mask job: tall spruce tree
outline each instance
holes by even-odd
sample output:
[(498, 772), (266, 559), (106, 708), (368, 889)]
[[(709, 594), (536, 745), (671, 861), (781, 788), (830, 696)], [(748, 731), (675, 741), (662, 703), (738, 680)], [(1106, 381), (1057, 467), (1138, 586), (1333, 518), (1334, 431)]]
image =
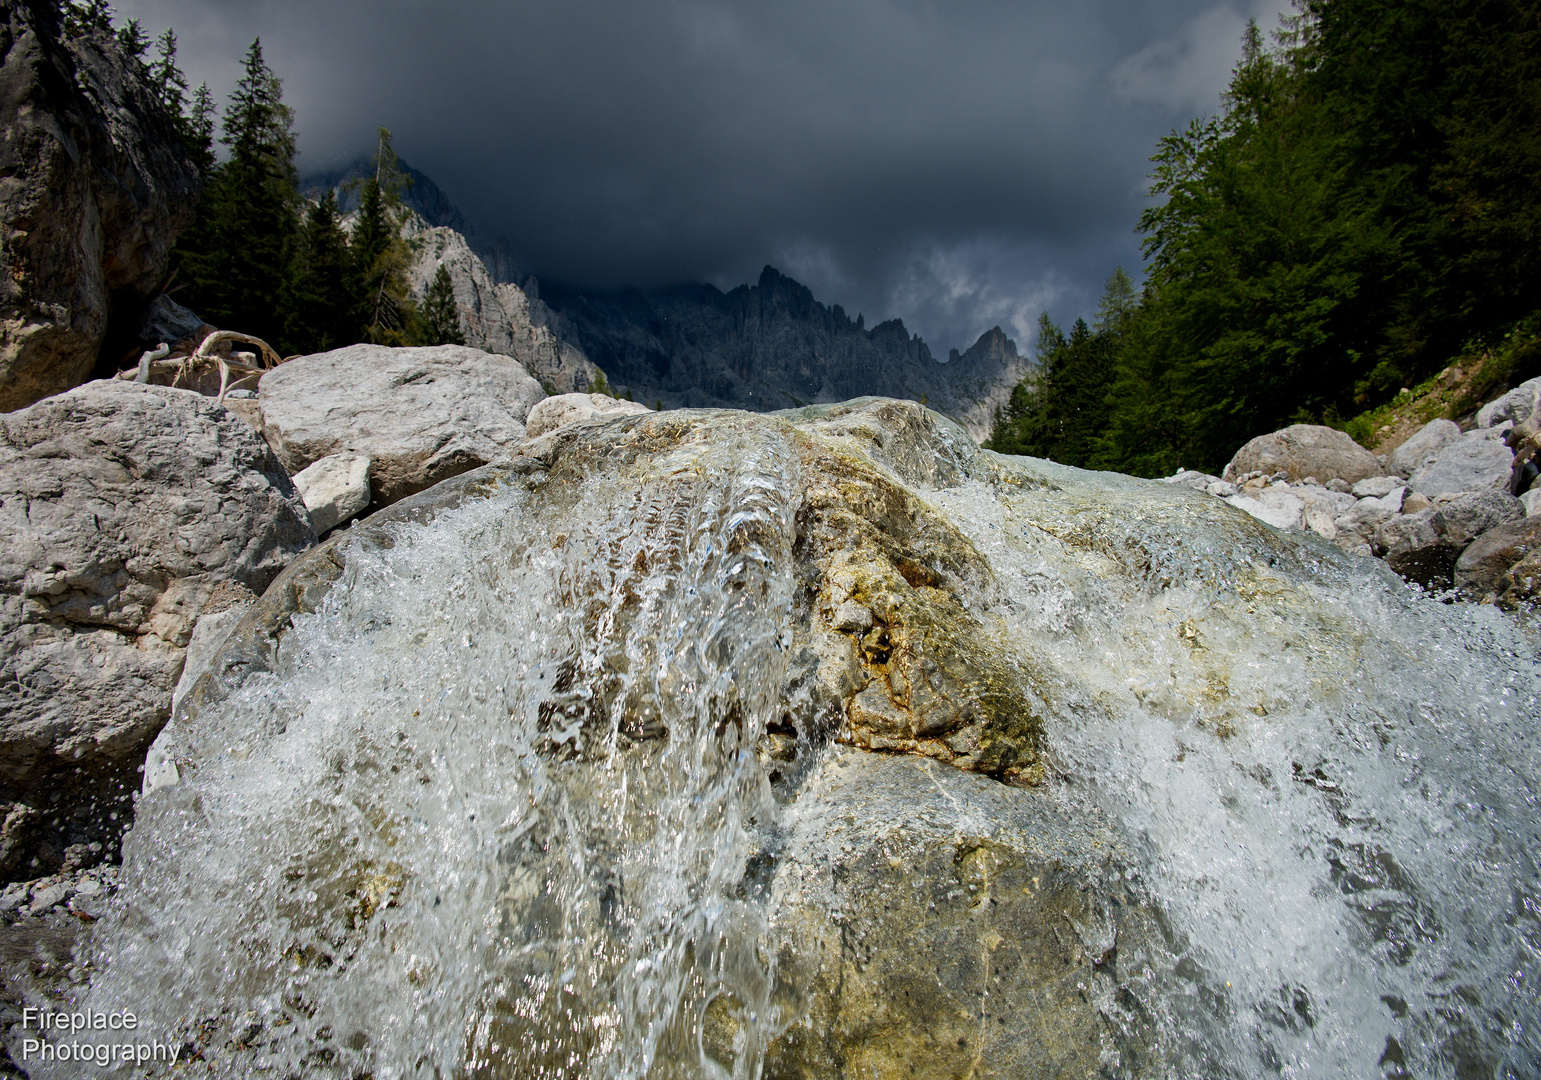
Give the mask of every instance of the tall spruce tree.
[(209, 176), (215, 163), (214, 144), (214, 106), (212, 96), (205, 81), (198, 86), (187, 105), (184, 117), (184, 141), (190, 154), (204, 176)]
[(264, 62), (260, 40), (254, 40), (244, 59), (243, 74), (231, 96), (224, 118), (222, 142), (231, 149), (229, 159), (215, 167), (204, 189), (197, 220), (177, 244), (178, 268), (188, 286), (187, 301), (213, 324), (252, 333), (280, 347), (286, 344), (287, 310), (291, 302), (290, 276), (298, 223), (298, 208), (291, 110), (281, 100), (281, 84)]
[(452, 279), (447, 267), (441, 264), (437, 269), (434, 277), (425, 294), (421, 310), (421, 328), (418, 343), (425, 345), (455, 344), (463, 346), (466, 342), (461, 328), (458, 305), (455, 298)]
[(408, 182), (393, 150), (390, 131), (382, 127), (379, 131), (373, 171), (360, 184), (360, 206), (351, 241), (355, 269), (360, 285), (359, 319), (365, 339), (379, 344), (404, 345), (415, 336), (418, 314), (410, 296), (406, 273), (411, 261), (410, 251), (401, 236), (402, 193)]
[(184, 114), (186, 109), (188, 82), (176, 63), (177, 39), (174, 30), (169, 27), (156, 40), (157, 56), (150, 68), (151, 80), (163, 105), (169, 114), (186, 122)]
[(361, 331), (357, 317), (359, 284), (345, 234), (339, 222), (335, 193), (328, 190), (307, 214), (297, 247), (287, 338), (289, 347), (304, 353), (321, 352), (360, 341)]

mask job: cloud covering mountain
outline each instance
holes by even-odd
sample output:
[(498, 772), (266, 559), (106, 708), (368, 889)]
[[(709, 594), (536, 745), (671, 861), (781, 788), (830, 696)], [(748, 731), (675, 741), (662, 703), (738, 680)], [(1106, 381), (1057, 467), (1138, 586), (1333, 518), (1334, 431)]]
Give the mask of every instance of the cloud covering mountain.
[(503, 236), (526, 272), (579, 287), (655, 286), (706, 280), (730, 290), (770, 262), (870, 323), (897, 316), (939, 348), (964, 347), (995, 323), (1026, 343), (1043, 307), (1065, 322), (1089, 309), (1112, 266), (1139, 267), (1134, 222), (1143, 204), (1146, 160), (1160, 134), (1217, 104), (1248, 15), (1271, 27), (1281, 4), (1264, 0), (1102, 0), (1076, 5), (998, 0), (789, 0), (772, 6), (715, 0), (575, 0), (559, 5), (503, 0), (434, 4), (413, 0), (264, 0), (122, 0), (118, 8), (153, 32), (176, 26), (185, 70), (224, 99), (245, 46), (258, 34), (295, 110), (306, 172), (342, 165), (370, 143), (375, 125), (392, 127), (400, 151), (436, 180), (484, 236)]

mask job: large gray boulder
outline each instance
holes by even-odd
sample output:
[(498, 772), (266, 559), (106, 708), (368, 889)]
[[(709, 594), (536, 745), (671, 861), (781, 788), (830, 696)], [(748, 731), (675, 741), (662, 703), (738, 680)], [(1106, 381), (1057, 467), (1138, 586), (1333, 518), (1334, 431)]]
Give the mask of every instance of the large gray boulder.
[(1508, 420), (1517, 426), (1524, 423), (1532, 417), (1541, 401), (1541, 376), (1527, 381), (1499, 398), (1485, 404), (1477, 411), (1476, 426), (1481, 429), (1492, 428)]
[(371, 507), (378, 509), (460, 473), (503, 458), (524, 437), (526, 415), (545, 392), (517, 360), (463, 346), (400, 348), (363, 344), (290, 360), (262, 376), (259, 386), (259, 402), (266, 438), (291, 475), (340, 452), (370, 457)]
[[(292, 557), (315, 542), (309, 519), (286, 474), (260, 436), (214, 401), (190, 391), (120, 382), (94, 382), (0, 418), (0, 784), (30, 800), (52, 793), (50, 776), (62, 768), (101, 772), (132, 765), (166, 720), (190, 635), (201, 609), (219, 583), (230, 581), (260, 593)], [(88, 800), (101, 793), (93, 789), (77, 793)]]
[(1460, 438), (1462, 433), (1459, 425), (1448, 419), (1436, 419), (1431, 421), (1393, 451), (1388, 459), (1388, 469), (1405, 479), (1418, 469), (1434, 461), (1444, 447)]
[(1498, 526), (1479, 537), (1461, 555), (1454, 568), (1454, 585), (1475, 596), (1481, 597), (1497, 590), (1505, 574), (1533, 552), (1541, 548), (1541, 518), (1527, 517)]
[(1433, 460), (1414, 471), (1409, 478), (1409, 490), (1429, 496), (1487, 490), (1508, 491), (1515, 453), (1503, 442), (1501, 433), (1490, 429), (1477, 429), (1443, 446)]
[(1320, 425), (1296, 424), (1281, 430), (1252, 439), (1239, 450), (1224, 470), (1224, 479), (1234, 482), (1245, 473), (1260, 472), (1267, 474), (1286, 473), (1291, 483), (1313, 476), (1321, 483), (1338, 478), (1350, 484), (1380, 475), (1383, 471), (1375, 456), (1341, 431)]
[(176, 234), (191, 223), (199, 185), (197, 170), (138, 62), (124, 57), (111, 35), (90, 35), (61, 42), (57, 17), (40, 4), (7, 3), (0, 15), (0, 176), (0, 219), (6, 241), (0, 247), (0, 411), (14, 410), (81, 383), (90, 376), (105, 338), (132, 343), (142, 309), (163, 283)]
[(1526, 516), (1524, 504), (1504, 491), (1485, 490), (1461, 494), (1437, 507), (1433, 521), (1444, 541), (1453, 546), (1463, 549), (1481, 535), (1499, 526)]

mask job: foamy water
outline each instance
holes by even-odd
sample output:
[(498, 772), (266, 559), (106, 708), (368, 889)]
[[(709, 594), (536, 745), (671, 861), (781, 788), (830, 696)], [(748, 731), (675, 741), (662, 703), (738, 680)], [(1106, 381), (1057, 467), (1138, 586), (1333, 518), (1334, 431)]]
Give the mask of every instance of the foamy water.
[[(201, 767), (142, 800), (116, 909), (97, 934), (89, 1008), (136, 1010), (146, 1030), (198, 1044), (214, 1072), (393, 1077), (714, 1077), (727, 1071), (700, 1051), (701, 1015), (715, 997), (736, 1003), (735, 1077), (759, 1076), (762, 1046), (795, 1019), (773, 993), (777, 947), (768, 891), (745, 887), (778, 837), (819, 828), (817, 807), (778, 804), (754, 744), (784, 708), (793, 623), (799, 470), (784, 421), (747, 418), (713, 440), (681, 441), (633, 468), (600, 469), (562, 492), (514, 483), (423, 525), (396, 526), (394, 547), (350, 552), (343, 581), (284, 638), (277, 666), (198, 719), (183, 748)], [(1167, 1076), (1526, 1076), (1541, 1070), (1537, 1022), (1538, 678), (1532, 642), (1497, 610), (1418, 599), (1384, 572), (1171, 489), (1050, 466), (983, 460), (968, 483), (919, 493), (976, 546), (996, 578), (969, 599), (1002, 650), (1042, 675), (1051, 783), (1019, 796), (1093, 804), (1118, 824), (1139, 862), (1131, 884), (1171, 925), (1170, 965), (1150, 973)]]

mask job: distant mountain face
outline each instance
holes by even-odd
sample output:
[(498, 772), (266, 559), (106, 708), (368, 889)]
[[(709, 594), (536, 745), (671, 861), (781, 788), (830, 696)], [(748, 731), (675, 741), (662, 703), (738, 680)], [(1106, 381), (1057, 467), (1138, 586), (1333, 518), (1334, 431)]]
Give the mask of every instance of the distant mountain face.
[[(961, 422), (977, 441), (988, 437), (995, 412), (1031, 365), (998, 326), (965, 351), (951, 350), (947, 361), (936, 361), (926, 344), (895, 318), (867, 329), (860, 317), (853, 321), (839, 306), (826, 307), (804, 286), (767, 265), (755, 285), (742, 285), (726, 293), (706, 283), (659, 289), (584, 292), (524, 278), (502, 241), (488, 244), (469, 229), (461, 212), (427, 175), (399, 160), (400, 167), (413, 181), (401, 199), (421, 220), (405, 227), (416, 255), (411, 280), (420, 296), (442, 262), (450, 270), (468, 344), (517, 357), (546, 385), (561, 392), (586, 389), (597, 365), (617, 392), (629, 390), (636, 400), (668, 407), (729, 407), (766, 411), (875, 395), (917, 400)], [(310, 199), (334, 189), (344, 213), (357, 209), (358, 190), (348, 182), (367, 177), (374, 166), (368, 154), (346, 166), (304, 177), (300, 190)]]
[(449, 272), (466, 344), (486, 351), (511, 356), (519, 360), (550, 394), (587, 391), (597, 375), (595, 368), (574, 346), (557, 338), (550, 329), (532, 317), (532, 302), (518, 284), (497, 281), (460, 232), (445, 226), (430, 226), (417, 217), (410, 217), (401, 230), (414, 256), (406, 276), (414, 294), (421, 302), (441, 265)]
[(896, 319), (868, 328), (838, 307), (820, 304), (809, 289), (767, 265), (754, 286), (744, 285), (725, 293), (710, 285), (693, 284), (661, 289), (597, 293), (569, 290), (542, 283), (532, 291), (532, 319), (549, 325), (560, 339), (575, 345), (604, 372), (614, 389), (629, 389), (636, 400), (673, 407), (733, 407), (764, 411), (877, 395), (918, 400), (961, 422), (977, 440), (987, 437), (996, 407), (1004, 402), (1029, 365), (998, 326), (985, 334), (968, 350), (939, 363), (922, 340)]

